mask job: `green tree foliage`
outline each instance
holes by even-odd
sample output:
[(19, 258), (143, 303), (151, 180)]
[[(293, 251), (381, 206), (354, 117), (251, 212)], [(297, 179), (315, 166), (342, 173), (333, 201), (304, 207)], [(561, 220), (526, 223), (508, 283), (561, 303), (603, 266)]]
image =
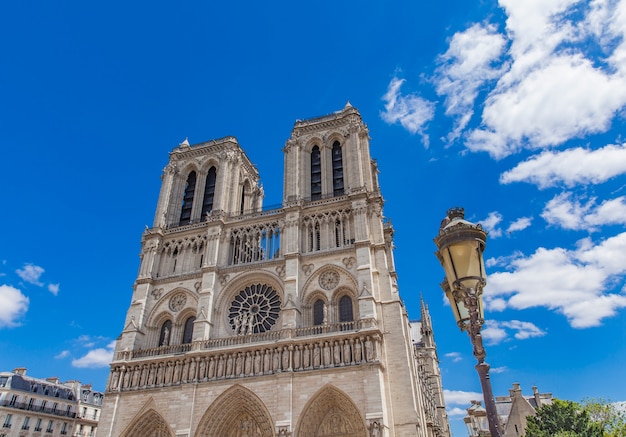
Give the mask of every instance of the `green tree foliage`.
[(604, 399), (585, 399), (582, 404), (583, 409), (588, 413), (591, 420), (599, 424), (604, 431), (604, 437), (626, 437), (626, 405), (621, 407)]
[(592, 421), (588, 412), (579, 404), (574, 402), (555, 399), (553, 403), (538, 408), (536, 416), (528, 417), (527, 425), (525, 435), (530, 437), (604, 437), (603, 427), (600, 423)]

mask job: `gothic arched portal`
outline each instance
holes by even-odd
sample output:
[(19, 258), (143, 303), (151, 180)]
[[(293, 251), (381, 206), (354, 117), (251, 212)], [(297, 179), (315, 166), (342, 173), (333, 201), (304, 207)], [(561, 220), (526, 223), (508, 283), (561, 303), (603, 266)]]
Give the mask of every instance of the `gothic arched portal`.
[(174, 437), (174, 434), (170, 427), (161, 415), (153, 410), (149, 410), (134, 420), (121, 435), (120, 437)]
[(298, 437), (366, 437), (367, 433), (364, 421), (358, 409), (352, 400), (346, 394), (331, 386), (328, 386), (321, 389), (307, 404), (304, 409), (295, 434)]
[(260, 399), (252, 391), (237, 385), (226, 391), (216, 399), (205, 413), (201, 420), (196, 433), (196, 437), (271, 437), (275, 435), (272, 419), (267, 409)]

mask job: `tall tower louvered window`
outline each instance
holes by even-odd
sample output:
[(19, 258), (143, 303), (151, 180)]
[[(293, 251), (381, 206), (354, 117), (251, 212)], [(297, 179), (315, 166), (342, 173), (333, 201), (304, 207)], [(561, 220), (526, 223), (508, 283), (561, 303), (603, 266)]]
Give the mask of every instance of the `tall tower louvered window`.
[(333, 192), (334, 196), (339, 196), (344, 194), (343, 166), (342, 159), (342, 149), (340, 143), (337, 141), (335, 141), (332, 148), (332, 156), (333, 178)]
[(196, 172), (192, 171), (188, 176), (184, 193), (179, 225), (185, 225), (190, 223), (191, 219), (192, 208), (194, 195), (195, 191), (196, 181)]
[(243, 214), (245, 210), (245, 199), (246, 191), (246, 187), (245, 183), (242, 187), (241, 197), (240, 208), (240, 213)]
[(315, 200), (321, 198), (322, 189), (321, 176), (321, 159), (320, 150), (318, 146), (314, 146), (311, 152), (311, 198)]
[(206, 221), (206, 215), (212, 211), (215, 191), (216, 179), (216, 171), (215, 167), (211, 167), (208, 172), (206, 179), (205, 186), (201, 216), (201, 221)]

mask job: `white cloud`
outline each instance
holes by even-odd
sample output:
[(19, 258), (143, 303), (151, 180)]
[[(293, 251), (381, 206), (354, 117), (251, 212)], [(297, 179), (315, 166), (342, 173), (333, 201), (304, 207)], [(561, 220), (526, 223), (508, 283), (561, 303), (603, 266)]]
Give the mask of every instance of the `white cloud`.
[[(570, 139), (607, 130), (614, 115), (626, 105), (626, 61), (626, 45), (613, 43), (624, 37), (625, 2), (596, 2), (590, 7), (579, 0), (520, 1), (512, 0), (501, 0), (500, 3), (508, 17), (506, 23), (507, 33), (512, 42), (508, 53), (512, 60), (510, 67), (486, 99), (481, 128), (471, 132), (468, 144), (469, 149), (486, 151), (496, 158), (501, 158), (524, 148), (536, 149), (558, 145)], [(603, 46), (605, 58), (601, 58), (587, 50), (597, 42)]]
[(493, 320), (486, 320), (481, 332), (484, 340), (487, 344), (498, 344), (503, 341), (507, 338), (507, 334), (506, 330), (499, 326), (497, 322)]
[(394, 77), (389, 84), (387, 92), (382, 98), (385, 102), (385, 111), (381, 113), (381, 117), (386, 123), (393, 124), (399, 122), (406, 129), (413, 134), (420, 134), (425, 146), (428, 147), (429, 143), (429, 137), (424, 133), (424, 129), (428, 122), (434, 118), (434, 103), (427, 100), (415, 94), (403, 95), (400, 94), (400, 88), (405, 81)]
[(502, 236), (502, 230), (498, 226), (502, 220), (502, 216), (499, 212), (495, 211), (494, 212), (490, 212), (487, 218), (479, 221), (479, 222), (488, 233), (491, 238), (496, 238)]
[(521, 217), (511, 223), (507, 229), (507, 233), (511, 234), (510, 233), (523, 230), (527, 228), (531, 225), (532, 221), (532, 217)]
[(467, 414), (467, 410), (462, 408), (456, 407), (454, 407), (446, 410), (448, 417), (453, 417), (464, 416)]
[(19, 320), (27, 312), (29, 305), (29, 298), (23, 295), (21, 291), (9, 285), (4, 284), (0, 286), (0, 328), (7, 327), (12, 327), (19, 326)]
[(622, 196), (617, 198), (604, 201), (597, 206), (595, 198), (584, 201), (573, 197), (572, 193), (561, 193), (550, 200), (546, 205), (541, 215), (549, 224), (558, 226), (564, 229), (573, 230), (586, 230), (591, 232), (597, 231), (599, 226), (620, 224), (621, 225), (626, 224), (626, 197)]
[(494, 367), (490, 369), (490, 373), (495, 374), (505, 373), (509, 369), (505, 366), (500, 366), (502, 367)]
[(483, 397), (482, 393), (476, 392), (457, 391), (453, 390), (449, 390), (443, 389), (446, 404), (461, 405), (469, 405), (472, 400), (481, 400), (482, 402)]
[(41, 275), (46, 271), (41, 267), (33, 264), (25, 264), (23, 268), (16, 270), (16, 272), (20, 278), (28, 283), (39, 286), (43, 286), (44, 285), (40, 280)]
[(502, 321), (490, 320), (486, 320), (482, 332), (483, 339), (489, 344), (498, 344), (509, 339), (511, 333), (516, 340), (523, 340), (531, 338), (544, 336), (547, 333), (531, 322), (527, 322), (516, 320)]
[[(505, 308), (524, 309), (538, 307), (544, 307), (564, 315), (573, 328), (586, 328), (600, 325), (603, 319), (614, 316), (618, 309), (626, 307), (626, 296), (623, 292), (615, 293), (609, 291), (612, 281), (623, 277), (626, 273), (626, 264), (622, 263), (623, 254), (626, 250), (626, 233), (622, 233), (595, 244), (589, 239), (582, 240), (575, 250), (538, 248), (536, 252), (528, 257), (524, 256), (511, 260), (509, 265), (510, 271), (499, 272), (489, 275), (488, 286), (484, 295), (486, 307), (493, 310), (503, 310), (501, 303), (505, 302)], [(495, 309), (490, 304), (496, 298), (501, 306)]]
[(597, 184), (605, 182), (613, 177), (626, 173), (626, 143), (615, 145), (608, 145), (596, 150), (592, 150), (579, 147), (559, 152), (547, 151), (521, 162), (517, 166), (501, 175), (500, 182), (506, 184), (517, 182), (527, 182), (535, 184), (541, 189), (555, 186), (562, 183), (568, 187), (583, 184)]
[(451, 362), (458, 362), (463, 360), (463, 358), (459, 352), (451, 352), (445, 354), (445, 357), (449, 358), (453, 361)]
[(97, 368), (106, 367), (112, 362), (115, 345), (115, 341), (111, 341), (105, 348), (97, 348), (90, 351), (80, 358), (72, 360), (72, 366), (79, 368)]
[(435, 76), (436, 90), (439, 95), (445, 96), (446, 115), (456, 117), (455, 128), (448, 136), (448, 140), (452, 141), (459, 137), (461, 131), (465, 128), (473, 113), (473, 106), (480, 88), (486, 81), (498, 78), (501, 74), (502, 67), (495, 67), (494, 63), (501, 55), (506, 42), (504, 36), (498, 33), (495, 25), (485, 24), (476, 24), (462, 32), (457, 32), (450, 41), (448, 50), (438, 58), (439, 66), (436, 70)]
[[(560, 145), (571, 139), (607, 131), (613, 120), (626, 106), (626, 0), (594, 0), (586, 2), (581, 0), (500, 0), (500, 5), (507, 17), (505, 31), (500, 33), (494, 25), (488, 23), (474, 24), (451, 37), (448, 50), (438, 58), (439, 65), (431, 78), (439, 95), (445, 96), (446, 114), (455, 119), (452, 131), (447, 135), (449, 141), (465, 135), (467, 149), (487, 152), (497, 160), (524, 149), (543, 149)], [(430, 101), (425, 111), (424, 100), (415, 95), (400, 96), (399, 89), (404, 80), (393, 79), (385, 96), (386, 110), (382, 117), (391, 124), (403, 119), (402, 126), (414, 133), (419, 132), (427, 139), (424, 127), (432, 117), (433, 111)], [(482, 106), (480, 127), (464, 132), (475, 110)], [(477, 93), (483, 90), (487, 93), (484, 101), (477, 102)], [(410, 111), (411, 107), (419, 107), (421, 111)]]
[(473, 151), (486, 151), (496, 159), (502, 158), (518, 151), (523, 148), (535, 149), (559, 145), (572, 138), (605, 131), (618, 110), (622, 108), (626, 102), (626, 81), (621, 77), (607, 74), (595, 68), (592, 62), (579, 55), (564, 55), (553, 57), (531, 70), (520, 81), (508, 86), (496, 88), (487, 98), (482, 121), (483, 127), (471, 133), (467, 145)]
[(67, 357), (71, 354), (70, 353), (68, 350), (64, 350), (62, 351), (53, 358), (58, 359), (62, 359)]
[(48, 289), (53, 295), (57, 296), (60, 289), (60, 284), (50, 284), (48, 285)]

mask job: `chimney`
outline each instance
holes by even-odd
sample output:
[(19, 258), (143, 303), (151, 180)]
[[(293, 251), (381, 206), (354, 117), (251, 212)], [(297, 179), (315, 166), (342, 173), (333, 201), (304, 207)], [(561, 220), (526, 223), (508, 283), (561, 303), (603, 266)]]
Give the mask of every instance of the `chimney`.
[(13, 373), (23, 376), (25, 376), (27, 371), (27, 368), (23, 367), (18, 367), (13, 370)]

